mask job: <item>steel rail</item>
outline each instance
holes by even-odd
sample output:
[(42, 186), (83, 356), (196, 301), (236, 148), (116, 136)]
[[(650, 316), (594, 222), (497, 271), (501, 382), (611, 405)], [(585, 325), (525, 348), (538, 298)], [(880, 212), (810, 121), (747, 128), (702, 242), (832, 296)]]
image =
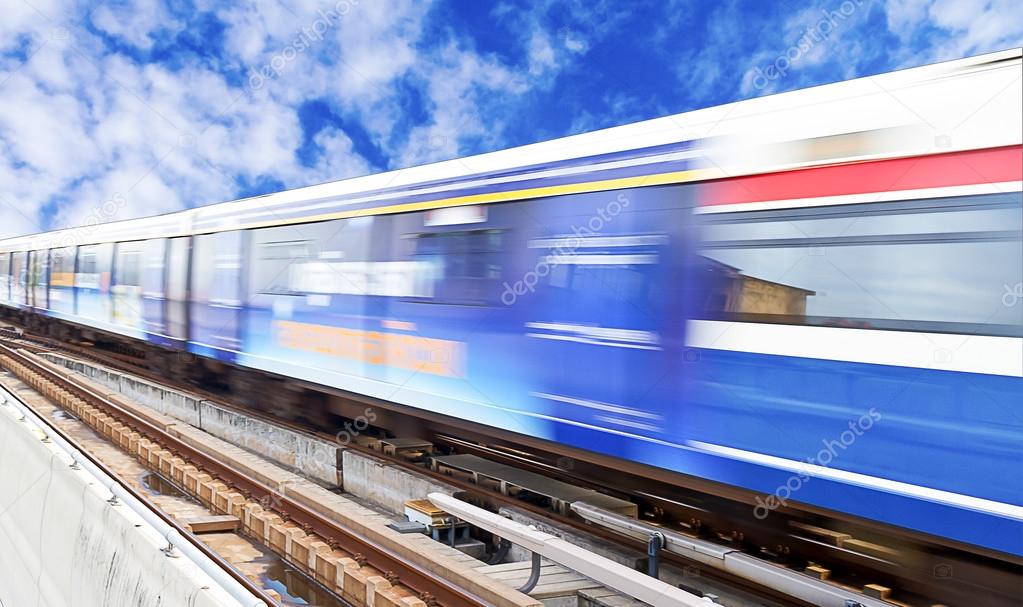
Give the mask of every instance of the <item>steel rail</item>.
[[(512, 506), (622, 546), (642, 551), (647, 550), (645, 543), (517, 499), (491, 491), (453, 477), (442, 475), (396, 456), (391, 456), (352, 442), (347, 448), (385, 460), (394, 465), (411, 470), (449, 484), (473, 497), (477, 502), (497, 506)], [(30, 349), (52, 350), (107, 366), (112, 369), (168, 385), (168, 380), (149, 369), (128, 361), (126, 355), (103, 355), (89, 349), (38, 336), (26, 335), (15, 339), (36, 343), (25, 346)], [(458, 450), (478, 453), (483, 456), (542, 473), (563, 476), (567, 471), (539, 461), (525, 461), (511, 453), (444, 435), (451, 430), (442, 430), (432, 439), (435, 444), (457, 445)], [(329, 439), (333, 437), (306, 425), (226, 400), (224, 395), (188, 386), (187, 390), (214, 404), (309, 435)], [(764, 584), (761, 578), (753, 581), (726, 571), (707, 568), (702, 573), (707, 577), (716, 578), (722, 582), (758, 592), (779, 602), (806, 605), (804, 601)], [(683, 567), (692, 564), (692, 560), (666, 551), (661, 558)], [(596, 487), (592, 478), (569, 474), (573, 482)], [(748, 557), (766, 565), (776, 566), (769, 561), (754, 557)], [(909, 577), (908, 586), (919, 585), (919, 579)], [(819, 562), (821, 558), (806, 554), (806, 560)], [(721, 544), (722, 548), (735, 549), (731, 544)], [(730, 499), (710, 492), (710, 496)], [(897, 575), (899, 585), (906, 581)], [(945, 546), (952, 549), (956, 546)]]
[[(88, 451), (78, 445), (77, 441), (63, 430), (36, 413), (33, 407), (13, 391), (4, 386), (0, 386), (0, 398), (11, 403), (65, 451), (75, 464), (82, 465), (94, 475), (110, 479), (112, 485), (106, 486), (113, 496), (119, 498), (163, 535), (170, 545), (182, 551), (195, 562), (197, 554), (210, 560), (227, 578), (199, 562), (198, 566), (235, 598), (241, 601), (248, 593), (260, 601), (254, 605), (264, 604), (269, 607), (279, 605), (278, 601), (264, 589), (247, 577), (232, 564), (199, 539), (186, 527), (161, 509), (143, 493), (122, 480), (116, 473)], [(139, 504), (142, 509), (130, 506), (132, 500)], [(5, 346), (0, 345), (9, 355), (10, 350)], [(182, 538), (187, 545), (182, 545)]]
[(151, 440), (174, 452), (184, 459), (255, 499), (275, 504), (274, 510), (353, 555), (361, 556), (367, 564), (400, 583), (427, 600), (433, 598), (439, 605), (484, 607), (489, 605), (485, 600), (418, 565), (404, 559), (386, 547), (375, 544), (371, 539), (332, 520), (244, 473), (234, 469), (186, 443), (156, 425), (111, 401), (102, 394), (75, 383), (8, 346), (0, 344), (0, 352), (40, 374), (63, 389), (75, 394)]
[[(547, 518), (556, 523), (620, 546), (642, 552), (646, 550), (646, 543), (613, 532), (602, 527), (587, 524), (584, 520), (566, 516), (534, 504), (490, 490), (460, 479), (417, 466), (412, 462), (353, 442), (345, 447), (450, 485), (481, 503), (521, 509), (534, 515)], [(26, 336), (19, 339), (34, 343), (25, 347), (42, 352), (53, 351), (62, 352), (60, 356), (81, 358), (117, 371), (166, 385), (168, 380), (155, 373), (114, 357), (108, 357), (37, 336)], [(215, 405), (314, 437), (334, 440), (333, 436), (283, 418), (224, 400), (223, 396), (189, 386), (187, 390)], [(811, 605), (780, 592), (768, 585), (760, 585), (726, 571), (709, 568), (701, 571), (701, 575), (729, 585), (743, 588), (780, 603), (801, 607)], [(507, 455), (476, 445), (457, 440), (462, 449), (539, 472), (551, 472), (541, 469), (536, 462), (524, 466), (522, 461), (514, 461)], [(699, 562), (666, 551), (661, 559), (678, 567), (687, 567)], [(449, 442), (453, 437), (440, 435), (441, 442)]]

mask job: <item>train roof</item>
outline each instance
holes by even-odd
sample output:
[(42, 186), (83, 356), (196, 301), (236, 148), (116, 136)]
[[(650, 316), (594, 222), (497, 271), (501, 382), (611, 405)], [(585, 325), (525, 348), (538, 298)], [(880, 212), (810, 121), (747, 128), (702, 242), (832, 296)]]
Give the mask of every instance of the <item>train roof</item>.
[(0, 240), (0, 252), (186, 235), (348, 217), (538, 197), (573, 191), (597, 191), (657, 183), (676, 183), (840, 162), (1021, 144), (1023, 85), (1019, 79), (1023, 50), (1019, 48), (741, 101), (489, 153), (336, 181), (154, 216), (72, 228)]

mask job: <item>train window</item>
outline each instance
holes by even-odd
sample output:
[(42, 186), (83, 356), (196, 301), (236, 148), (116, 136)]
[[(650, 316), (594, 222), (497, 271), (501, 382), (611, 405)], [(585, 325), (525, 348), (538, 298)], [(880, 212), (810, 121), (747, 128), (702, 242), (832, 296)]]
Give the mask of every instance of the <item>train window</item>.
[(81, 246), (77, 273), (75, 279), (75, 284), (77, 287), (92, 288), (98, 288), (99, 284), (99, 273), (100, 273), (98, 256), (99, 254), (99, 246)]
[(114, 284), (120, 286), (141, 287), (143, 242), (127, 242), (117, 244), (117, 255), (115, 265), (115, 277)]
[(11, 254), (6, 252), (0, 254), (0, 301), (10, 301), (10, 269)]
[(869, 328), (1003, 335), (1023, 335), (1020, 314), (1001, 302), (1005, 291), (1023, 280), (1019, 194), (929, 201), (917, 201), (798, 210), (725, 214), (706, 217), (699, 272), (703, 278), (697, 304), (705, 318)]
[[(313, 295), (384, 295), (377, 286), (386, 272), (386, 264), (370, 261), (370, 234), (375, 221), (373, 217), (339, 220), (292, 226), (282, 226), (257, 230), (253, 233), (252, 246), (253, 250), (249, 284), (250, 296), (267, 295), (300, 296)], [(308, 300), (325, 305), (331, 302), (329, 298), (315, 297)]]
[(256, 246), (252, 285), (254, 293), (275, 294), (279, 295), (298, 294), (291, 286), (291, 265), (296, 264), (302, 264), (312, 259), (312, 241), (299, 239), (260, 241)]
[(506, 284), (501, 300), (509, 305), (515, 301), (513, 295), (536, 290), (540, 308), (548, 315), (561, 321), (597, 326), (642, 329), (652, 328), (653, 320), (660, 317), (659, 308), (667, 298), (662, 295), (665, 281), (659, 278), (669, 237), (666, 233), (626, 233), (580, 236), (567, 233), (528, 240), (527, 245), (537, 256), (532, 275), (537, 284), (529, 285), (527, 277), (511, 285)]
[(72, 287), (74, 283), (75, 247), (65, 247), (50, 250), (51, 264), (50, 285), (53, 287)]
[(501, 259), (503, 231), (492, 229), (415, 234), (413, 259), (421, 268), (429, 269), (429, 279), (434, 284), (426, 300), (430, 302), (468, 305), (485, 305), (494, 302), (499, 294), (499, 285), (502, 273)]
[(194, 248), (190, 295), (193, 302), (206, 303), (210, 297), (210, 290), (213, 280), (214, 235), (203, 235), (194, 237), (193, 244)]
[(658, 296), (655, 274), (660, 256), (654, 251), (622, 254), (597, 250), (560, 255), (555, 263), (551, 263), (548, 278), (541, 278), (542, 289), (540, 293), (543, 308), (556, 311), (563, 318), (596, 326), (636, 326), (657, 317), (652, 307), (657, 303)]
[(97, 264), (96, 253), (94, 247), (83, 247), (82, 250), (81, 259), (79, 267), (79, 273), (81, 274), (90, 275), (96, 273)]

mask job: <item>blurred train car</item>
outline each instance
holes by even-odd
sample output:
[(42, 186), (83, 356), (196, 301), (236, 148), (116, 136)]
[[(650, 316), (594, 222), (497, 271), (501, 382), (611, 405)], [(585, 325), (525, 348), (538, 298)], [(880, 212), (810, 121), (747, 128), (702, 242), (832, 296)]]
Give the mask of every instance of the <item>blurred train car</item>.
[(1021, 56), (1019, 49), (726, 105), (465, 159), (353, 179), (159, 216), (0, 241), (0, 295), (3, 305), (209, 357), (757, 492), (759, 517), (784, 504), (805, 504), (1009, 554), (1023, 556), (1023, 314)]

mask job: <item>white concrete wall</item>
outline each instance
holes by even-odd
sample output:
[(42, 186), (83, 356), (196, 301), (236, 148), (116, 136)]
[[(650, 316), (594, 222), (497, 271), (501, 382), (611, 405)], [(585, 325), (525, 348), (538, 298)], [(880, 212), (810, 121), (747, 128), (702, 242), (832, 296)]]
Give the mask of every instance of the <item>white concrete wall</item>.
[(170, 558), (161, 550), (167, 543), (158, 532), (124, 504), (109, 505), (110, 493), (86, 471), (70, 469), (70, 458), (29, 423), (9, 404), (0, 404), (0, 603), (6, 606), (69, 607), (228, 607), (240, 605), (194, 563), (182, 555)]

